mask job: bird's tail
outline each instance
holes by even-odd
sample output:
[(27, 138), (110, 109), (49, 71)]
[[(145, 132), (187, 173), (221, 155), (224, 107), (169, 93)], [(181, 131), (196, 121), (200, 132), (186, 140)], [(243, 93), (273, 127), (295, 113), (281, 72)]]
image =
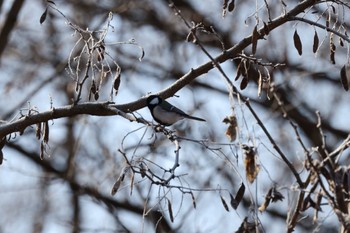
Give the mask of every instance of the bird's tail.
[(187, 118), (199, 121), (206, 121), (206, 120), (198, 117), (190, 116), (188, 114)]

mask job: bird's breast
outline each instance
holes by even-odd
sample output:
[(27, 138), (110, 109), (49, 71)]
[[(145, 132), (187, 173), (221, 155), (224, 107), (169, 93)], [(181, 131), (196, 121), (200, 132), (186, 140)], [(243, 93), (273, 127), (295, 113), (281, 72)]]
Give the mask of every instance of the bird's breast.
[(156, 106), (153, 110), (153, 116), (155, 119), (157, 121), (162, 124), (171, 125), (180, 120), (184, 118), (180, 115), (174, 112), (169, 112), (165, 110), (158, 106)]

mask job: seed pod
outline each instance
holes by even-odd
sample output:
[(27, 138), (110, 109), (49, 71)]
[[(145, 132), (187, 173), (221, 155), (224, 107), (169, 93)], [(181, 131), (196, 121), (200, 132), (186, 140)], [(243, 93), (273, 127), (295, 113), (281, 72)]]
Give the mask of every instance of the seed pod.
[(222, 198), (224, 197), (220, 195), (220, 198), (223, 205), (226, 211), (229, 212), (229, 208), (224, 198)]
[(235, 0), (233, 0), (229, 3), (228, 7), (228, 11), (231, 12), (234, 10), (235, 6)]
[(302, 54), (302, 44), (299, 36), (297, 32), (297, 31), (296, 29), (293, 37), (294, 45), (298, 52), (301, 57)]
[(243, 69), (242, 61), (238, 64), (237, 69), (237, 71), (236, 76), (234, 80), (235, 81), (237, 81), (242, 73), (242, 67)]
[(41, 141), (40, 146), (40, 155), (39, 156), (42, 161), (44, 159), (45, 151), (45, 146), (43, 141)]
[(174, 222), (173, 211), (172, 210), (172, 206), (170, 201), (168, 198), (167, 202), (168, 200), (168, 209), (169, 215), (171, 222)]
[(115, 91), (115, 95), (117, 95), (119, 88), (121, 80), (121, 74), (118, 70), (117, 72), (114, 79), (113, 88)]
[(42, 15), (41, 14), (40, 20), (40, 24), (41, 24), (45, 21), (47, 16), (48, 8), (46, 8), (46, 9)]
[(313, 53), (316, 53), (319, 45), (319, 40), (318, 35), (316, 31), (315, 29), (315, 31), (313, 43)]
[(47, 120), (44, 124), (43, 135), (43, 142), (47, 144), (49, 140), (49, 125)]
[(254, 55), (256, 52), (257, 45), (259, 34), (257, 30), (257, 24), (254, 28), (252, 35), (252, 42), (251, 40), (252, 46), (252, 54)]
[(122, 182), (122, 180), (120, 178), (120, 176), (114, 184), (111, 191), (111, 195), (114, 196), (117, 192), (120, 187), (120, 186)]
[(36, 124), (36, 137), (39, 141), (41, 137), (41, 123), (42, 122)]
[(222, 17), (225, 17), (227, 12), (226, 9), (228, 5), (228, 1), (230, 0), (224, 0), (222, 8)]
[(347, 91), (349, 90), (350, 82), (350, 65), (347, 64), (345, 65), (341, 68), (340, 77), (341, 75), (341, 82), (343, 86), (343, 88)]
[(245, 191), (245, 186), (242, 182), (238, 191), (235, 197), (235, 203), (237, 203), (237, 208), (243, 198)]
[(336, 47), (334, 43), (334, 34), (332, 33), (330, 37), (330, 60), (332, 64), (333, 64), (337, 63), (335, 61), (335, 55)]
[(97, 91), (94, 95), (94, 99), (97, 101), (99, 98), (99, 92)]
[(192, 192), (190, 192), (192, 200), (193, 207), (196, 209), (196, 203), (194, 195)]
[(242, 79), (240, 86), (240, 89), (243, 90), (247, 87), (249, 81), (247, 77), (244, 76)]

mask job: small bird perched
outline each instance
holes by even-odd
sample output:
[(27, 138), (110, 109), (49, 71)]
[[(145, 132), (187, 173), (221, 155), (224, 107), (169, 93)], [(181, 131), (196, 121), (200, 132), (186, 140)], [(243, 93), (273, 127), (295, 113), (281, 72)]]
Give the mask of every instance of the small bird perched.
[(181, 110), (162, 99), (160, 96), (156, 95), (150, 95), (147, 99), (147, 105), (155, 121), (156, 121), (160, 124), (165, 126), (169, 126), (184, 118), (196, 120), (201, 121), (205, 121), (205, 119), (200, 118), (191, 116), (185, 113)]

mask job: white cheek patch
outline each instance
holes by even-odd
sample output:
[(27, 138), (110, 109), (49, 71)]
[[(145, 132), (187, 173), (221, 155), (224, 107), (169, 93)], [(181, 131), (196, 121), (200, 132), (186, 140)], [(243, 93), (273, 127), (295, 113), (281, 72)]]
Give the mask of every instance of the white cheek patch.
[(157, 98), (155, 98), (151, 100), (150, 103), (152, 105), (158, 105), (159, 103), (159, 99)]

